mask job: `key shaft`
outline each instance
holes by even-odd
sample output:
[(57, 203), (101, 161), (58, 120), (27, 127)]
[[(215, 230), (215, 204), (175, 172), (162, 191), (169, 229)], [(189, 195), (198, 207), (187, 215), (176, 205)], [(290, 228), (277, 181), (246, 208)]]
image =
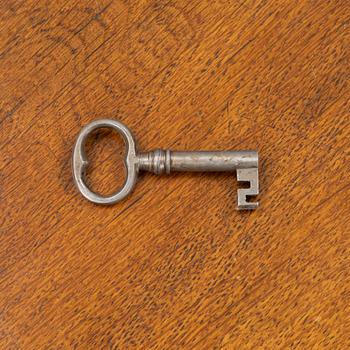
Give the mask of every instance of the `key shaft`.
[(238, 201), (237, 208), (241, 210), (246, 209), (254, 209), (258, 206), (258, 202), (251, 202), (247, 201), (247, 196), (253, 196), (257, 195), (259, 191), (258, 176), (258, 152), (248, 150), (238, 151), (174, 151), (157, 149), (153, 151), (137, 154), (138, 170), (150, 171), (156, 174), (169, 174), (173, 171), (177, 171), (182, 172), (186, 171), (197, 172), (228, 172), (237, 171), (237, 181), (249, 182), (249, 188), (242, 189), (238, 189)]
[(157, 149), (153, 151), (141, 153), (137, 155), (139, 163), (139, 170), (143, 170), (153, 172), (157, 174), (168, 173), (172, 171), (211, 172), (233, 171), (237, 169), (250, 168), (258, 167), (258, 153), (254, 151), (174, 151)]

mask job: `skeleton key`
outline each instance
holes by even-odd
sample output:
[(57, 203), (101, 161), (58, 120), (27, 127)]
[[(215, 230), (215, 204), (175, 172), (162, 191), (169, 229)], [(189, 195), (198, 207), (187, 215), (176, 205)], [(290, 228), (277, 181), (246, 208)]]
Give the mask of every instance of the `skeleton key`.
[[(137, 181), (138, 172), (143, 170), (152, 172), (156, 174), (169, 174), (174, 171), (216, 172), (229, 171), (236, 171), (238, 181), (249, 182), (250, 188), (238, 189), (237, 194), (238, 199), (237, 209), (241, 210), (248, 209), (254, 209), (258, 207), (258, 202), (251, 202), (247, 201), (247, 196), (253, 196), (258, 195), (259, 191), (258, 174), (258, 153), (255, 151), (174, 151), (157, 149), (149, 152), (144, 152), (138, 153), (135, 140), (131, 132), (125, 125), (118, 121), (105, 119), (92, 122), (84, 127), (79, 134), (74, 147), (72, 162), (73, 174), (74, 181), (79, 191), (85, 198), (94, 203), (107, 205), (119, 202), (132, 192)], [(103, 196), (91, 191), (84, 181), (85, 172), (88, 162), (84, 149), (86, 141), (91, 132), (100, 128), (110, 128), (118, 132), (123, 138), (127, 149), (124, 162), (127, 170), (126, 179), (121, 189), (109, 196)]]

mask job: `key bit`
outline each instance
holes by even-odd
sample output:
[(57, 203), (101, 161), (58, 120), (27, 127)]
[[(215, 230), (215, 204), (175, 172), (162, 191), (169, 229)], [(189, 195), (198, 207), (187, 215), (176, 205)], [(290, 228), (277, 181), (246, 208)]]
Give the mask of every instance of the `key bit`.
[[(249, 182), (249, 188), (238, 189), (237, 194), (237, 210), (256, 209), (258, 206), (258, 202), (251, 202), (246, 199), (250, 196), (255, 196), (259, 194), (258, 168), (258, 153), (255, 151), (174, 151), (158, 149), (148, 152), (144, 152), (138, 153), (135, 140), (131, 132), (125, 125), (118, 121), (105, 119), (92, 122), (84, 127), (79, 134), (74, 147), (72, 162), (73, 176), (75, 184), (79, 191), (85, 198), (94, 203), (107, 205), (119, 202), (132, 192), (136, 184), (139, 171), (148, 171), (157, 174), (169, 174), (174, 171), (183, 172), (183, 171), (208, 172), (236, 171), (238, 181)], [(89, 189), (84, 180), (85, 172), (88, 162), (84, 149), (87, 138), (93, 131), (100, 128), (110, 128), (120, 133), (124, 140), (127, 150), (125, 158), (125, 162), (127, 173), (126, 179), (121, 189), (109, 196), (103, 196), (94, 192)]]

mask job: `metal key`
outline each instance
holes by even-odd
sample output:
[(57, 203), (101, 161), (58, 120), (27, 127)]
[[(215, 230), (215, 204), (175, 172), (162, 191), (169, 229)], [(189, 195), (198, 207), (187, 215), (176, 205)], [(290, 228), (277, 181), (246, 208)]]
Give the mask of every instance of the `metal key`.
[[(142, 152), (138, 153), (135, 140), (131, 132), (125, 125), (118, 121), (105, 119), (92, 122), (84, 127), (79, 134), (74, 147), (72, 163), (74, 181), (79, 191), (85, 198), (94, 203), (107, 205), (119, 202), (132, 192), (137, 181), (137, 176), (139, 171), (143, 170), (152, 172), (156, 174), (169, 174), (174, 171), (216, 172), (229, 171), (236, 171), (237, 175), (237, 181), (250, 182), (250, 188), (238, 189), (237, 194), (238, 200), (237, 209), (241, 210), (246, 209), (254, 209), (258, 207), (258, 202), (247, 202), (247, 196), (253, 196), (258, 195), (259, 191), (258, 176), (258, 153), (255, 151), (174, 151), (157, 149), (149, 152)], [(84, 149), (86, 141), (91, 132), (100, 128), (110, 128), (120, 133), (124, 140), (127, 150), (125, 158), (125, 164), (127, 172), (125, 182), (120, 190), (108, 196), (103, 196), (93, 192), (89, 189), (84, 180), (85, 172), (88, 162)]]

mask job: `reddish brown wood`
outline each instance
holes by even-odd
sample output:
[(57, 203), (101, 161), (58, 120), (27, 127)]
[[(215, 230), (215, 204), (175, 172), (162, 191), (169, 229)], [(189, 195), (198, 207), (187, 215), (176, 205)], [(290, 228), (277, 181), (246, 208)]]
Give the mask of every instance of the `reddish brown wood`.
[[(349, 1), (343, 1), (97, 1), (24, 1), (0, 1), (0, 349), (225, 349), (350, 349), (350, 291), (349, 258), (350, 193), (349, 170), (350, 134), (349, 101)], [(143, 176), (131, 198), (111, 207), (95, 206), (84, 200), (73, 187), (70, 160), (74, 140), (81, 127), (90, 121), (102, 117), (119, 119), (132, 128), (143, 150), (159, 147), (177, 149), (258, 149), (261, 156), (261, 207), (253, 213), (235, 212), (236, 184), (233, 174), (181, 174), (168, 177)], [(90, 172), (90, 181), (95, 189), (105, 193), (111, 191), (122, 182), (122, 141), (111, 133), (100, 132), (89, 142), (89, 155), (93, 162)]]

